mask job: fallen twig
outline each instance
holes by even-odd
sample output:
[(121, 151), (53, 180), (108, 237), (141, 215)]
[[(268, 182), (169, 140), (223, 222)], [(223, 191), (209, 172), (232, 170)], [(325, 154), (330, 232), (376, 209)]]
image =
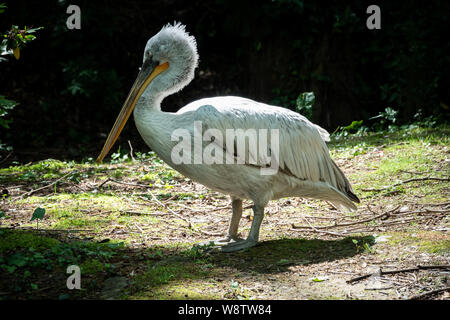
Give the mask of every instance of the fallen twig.
[(135, 160), (133, 153), (133, 148), (131, 144), (130, 140), (128, 140), (128, 143), (130, 147), (130, 155), (132, 159), (133, 163)]
[(446, 287), (444, 288), (438, 289), (426, 292), (422, 294), (414, 296), (408, 299), (411, 300), (417, 300), (434, 294), (443, 292), (448, 291), (450, 291), (450, 287)]
[(204, 235), (215, 236), (221, 236), (224, 234), (222, 233), (214, 233), (202, 230), (197, 230), (201, 233), (206, 234)]
[(450, 178), (446, 178), (428, 177), (425, 177), (421, 178), (412, 178), (407, 180), (401, 181), (397, 183), (387, 186), (380, 188), (361, 189), (361, 191), (363, 191), (367, 192), (372, 191), (377, 192), (392, 188), (402, 184), (411, 183), (409, 182), (425, 181), (429, 180), (442, 181), (450, 181)]
[(26, 196), (28, 196), (36, 192), (50, 187), (56, 184), (60, 181), (64, 179), (70, 175), (75, 173), (78, 171), (72, 171), (74, 172), (70, 172), (61, 177), (50, 184), (44, 186), (30, 191), (18, 196), (18, 199), (22, 198)]
[(165, 204), (158, 200), (154, 194), (149, 190), (148, 190), (153, 200), (159, 204), (161, 206), (165, 208), (172, 213), (172, 214), (181, 219), (187, 223), (189, 228), (192, 229), (193, 229), (192, 225), (190, 221), (174, 211)]
[(128, 211), (120, 211), (120, 214), (125, 215), (141, 215), (158, 216), (168, 215), (171, 213), (163, 212), (158, 212), (150, 213), (135, 211), (130, 211), (126, 210)]
[(440, 265), (424, 266), (418, 265), (417, 267), (404, 269), (387, 271), (382, 271), (381, 268), (378, 272), (364, 275), (356, 277), (346, 281), (348, 283), (353, 283), (370, 277), (374, 275), (380, 276), (382, 275), (391, 274), (395, 274), (405, 272), (412, 272), (421, 270), (436, 269), (446, 269), (450, 270), (450, 265)]
[[(344, 234), (327, 231), (323, 230), (319, 230), (310, 224), (309, 220), (303, 217), (309, 225), (311, 229), (309, 230), (304, 230), (306, 231), (310, 231), (314, 232), (327, 234), (335, 236), (339, 236), (341, 237), (345, 236)], [(299, 229), (304, 228), (306, 227), (298, 227), (293, 224), (290, 226), (294, 229)]]
[[(388, 216), (400, 208), (400, 205), (399, 205), (395, 207), (395, 208), (378, 215), (362, 220), (357, 221), (355, 222), (351, 222), (338, 224), (336, 223), (332, 225), (322, 226), (313, 227), (309, 222), (309, 221), (305, 219), (308, 222), (309, 226), (315, 230), (324, 229), (329, 229), (339, 227), (349, 226), (369, 222), (376, 219), (386, 216)], [(302, 226), (298, 226), (292, 225), (292, 227), (296, 229), (306, 228), (308, 227)]]
[(133, 186), (147, 188), (153, 188), (149, 185), (145, 185), (141, 184), (131, 183), (119, 181), (109, 178), (108, 178), (97, 187), (99, 188), (101, 187), (108, 182), (113, 182), (117, 184), (119, 184)]

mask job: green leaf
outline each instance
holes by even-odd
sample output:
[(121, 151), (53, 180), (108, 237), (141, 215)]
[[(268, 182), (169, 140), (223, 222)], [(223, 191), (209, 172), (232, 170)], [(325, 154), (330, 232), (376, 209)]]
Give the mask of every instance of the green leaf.
[(316, 282), (321, 282), (325, 281), (329, 279), (327, 276), (318, 276), (320, 277), (312, 278), (311, 281)]
[(69, 294), (65, 293), (60, 295), (59, 295), (58, 299), (61, 300), (67, 300), (70, 296)]
[(27, 30), (27, 33), (33, 33), (39, 30), (43, 29), (43, 27), (40, 27), (36, 28), (32, 28)]
[(1, 210), (0, 211), (0, 218), (1, 218), (5, 217), (5, 213)]
[(6, 10), (7, 6), (6, 7), (5, 3), (0, 3), (0, 13), (2, 13)]
[(38, 207), (34, 212), (30, 221), (32, 221), (36, 219), (42, 220), (45, 214), (45, 209)]
[(7, 272), (12, 273), (16, 270), (16, 266), (2, 265), (2, 268), (6, 270)]
[(26, 265), (27, 261), (27, 258), (20, 253), (17, 253), (8, 258), (8, 263), (9, 265), (13, 265), (18, 267), (22, 267)]

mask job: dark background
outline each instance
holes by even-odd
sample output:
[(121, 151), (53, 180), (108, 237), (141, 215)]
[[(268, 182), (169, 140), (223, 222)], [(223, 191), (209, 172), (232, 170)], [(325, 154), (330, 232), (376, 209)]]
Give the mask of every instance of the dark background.
[[(10, 130), (0, 129), (2, 141), (13, 146), (15, 160), (51, 158), (78, 159), (97, 156), (140, 67), (144, 47), (148, 39), (169, 22), (180, 21), (197, 40), (200, 57), (200, 64), (193, 82), (182, 91), (164, 100), (162, 110), (173, 111), (196, 99), (220, 95), (237, 95), (294, 109), (297, 97), (301, 92), (312, 91), (317, 95), (311, 120), (331, 131), (356, 119), (370, 123), (369, 118), (390, 107), (398, 111), (398, 123), (410, 123), (420, 109), (423, 117), (433, 115), (448, 120), (450, 59), (448, 30), (450, 7), (448, 1), (318, 1), (284, 0), (237, 1), (171, 0), (143, 1), (16, 1), (5, 1), (8, 8), (0, 17), (0, 30), (5, 33), (11, 25), (45, 27), (36, 34), (37, 38), (22, 50), (20, 61), (10, 57), (7, 62), (0, 62), (0, 94), (20, 103), (8, 116), (12, 121)], [(130, 139), (135, 150), (148, 150), (130, 120), (113, 151), (120, 145), (126, 149)], [(68, 30), (66, 9), (70, 3), (81, 7), (81, 30)], [(367, 30), (367, 6), (377, 4), (381, 9), (381, 30)]]

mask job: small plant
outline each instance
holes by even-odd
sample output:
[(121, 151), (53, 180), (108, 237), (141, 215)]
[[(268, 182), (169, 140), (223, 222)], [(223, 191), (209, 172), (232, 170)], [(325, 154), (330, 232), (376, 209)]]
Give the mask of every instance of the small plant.
[(129, 152), (125, 150), (123, 150), (119, 147), (117, 152), (111, 154), (111, 164), (117, 164), (127, 162), (131, 160), (129, 156)]
[(36, 220), (37, 226), (38, 231), (39, 229), (39, 223), (38, 225), (39, 220), (43, 220), (45, 213), (45, 209), (38, 207), (38, 209), (37, 207), (33, 213), (32, 217), (30, 221)]
[(353, 134), (356, 136), (362, 136), (367, 133), (369, 129), (368, 127), (363, 125), (363, 120), (358, 120), (360, 121), (353, 121), (350, 125), (343, 127), (338, 127), (332, 135), (338, 139), (339, 139), (343, 137), (347, 137), (348, 135)]
[(376, 116), (369, 118), (369, 120), (379, 119), (379, 121), (378, 122), (374, 124), (373, 128), (375, 131), (379, 131), (383, 130), (386, 126), (386, 125), (392, 128), (394, 127), (397, 120), (396, 116), (397, 118), (398, 111), (393, 109), (389, 107), (387, 107), (384, 112), (381, 112)]
[(375, 249), (366, 241), (362, 240), (359, 241), (355, 239), (352, 239), (352, 242), (355, 244), (357, 252), (359, 253), (360, 252), (375, 253)]
[(214, 242), (212, 241), (211, 240), (208, 244), (196, 245), (194, 245), (188, 252), (187, 250), (187, 255), (191, 257), (195, 260), (198, 259), (203, 258), (205, 257), (205, 253), (210, 249), (215, 246)]

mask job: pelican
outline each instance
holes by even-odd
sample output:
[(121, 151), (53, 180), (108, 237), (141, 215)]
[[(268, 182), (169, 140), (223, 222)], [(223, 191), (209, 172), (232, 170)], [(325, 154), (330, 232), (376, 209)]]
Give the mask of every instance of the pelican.
[[(160, 105), (164, 98), (180, 90), (192, 81), (199, 59), (195, 38), (187, 33), (183, 24), (175, 23), (165, 26), (147, 42), (144, 52), (142, 66), (99, 156), (96, 162), (101, 162), (115, 143), (132, 112), (137, 129), (145, 142), (167, 164), (187, 177), (212, 189), (231, 196), (232, 214), (227, 235), (223, 238), (214, 241), (214, 245), (223, 252), (233, 252), (254, 246), (258, 243), (261, 224), (264, 216), (264, 209), (269, 201), (285, 197), (297, 197), (319, 199), (329, 202), (339, 209), (352, 211), (356, 209), (354, 202), (359, 203), (358, 197), (354, 194), (349, 181), (331, 158), (326, 143), (329, 139), (328, 132), (297, 113), (281, 107), (273, 106), (240, 97), (226, 96), (201, 99), (190, 103), (175, 113), (163, 112)], [(251, 149), (243, 156), (236, 153), (236, 142), (240, 135), (234, 136), (231, 147), (222, 145), (230, 129), (246, 133), (250, 129), (261, 134), (262, 150), (256, 152), (247, 135), (245, 147)], [(238, 238), (238, 228), (242, 213), (242, 202), (246, 198), (253, 202), (253, 219), (247, 239)], [(205, 161), (199, 161), (198, 155), (208, 153), (206, 149), (223, 151), (222, 157), (235, 162)], [(184, 137), (184, 146), (193, 147), (194, 152), (183, 152), (186, 161), (175, 160), (173, 150), (180, 147), (181, 136), (176, 132), (188, 134), (188, 138)], [(195, 137), (199, 129), (206, 132), (199, 140)], [(275, 167), (272, 173), (264, 174), (261, 169)]]

